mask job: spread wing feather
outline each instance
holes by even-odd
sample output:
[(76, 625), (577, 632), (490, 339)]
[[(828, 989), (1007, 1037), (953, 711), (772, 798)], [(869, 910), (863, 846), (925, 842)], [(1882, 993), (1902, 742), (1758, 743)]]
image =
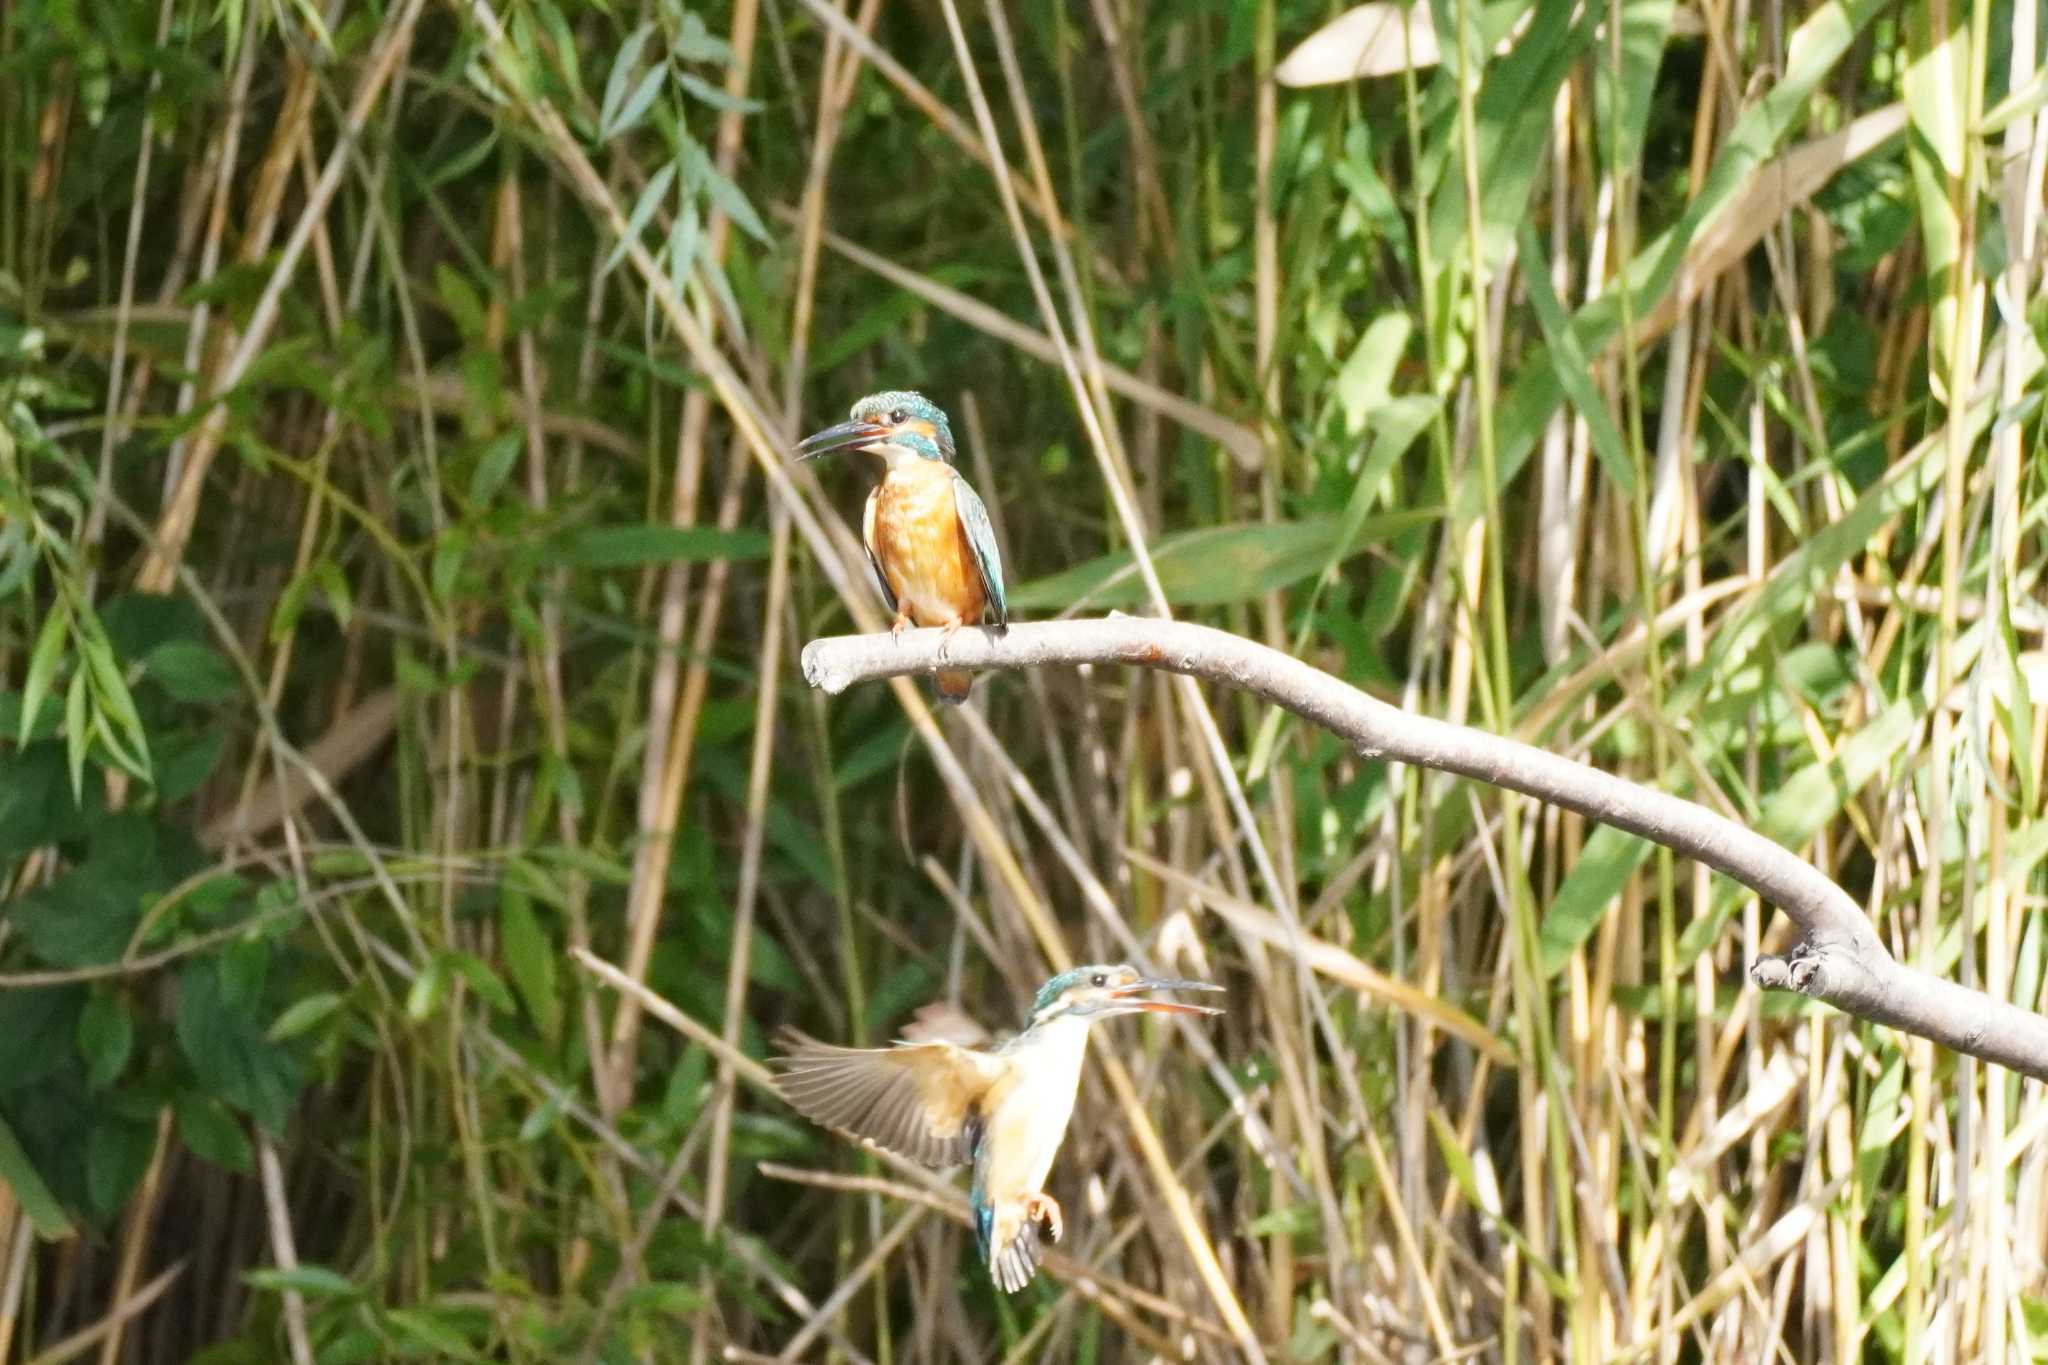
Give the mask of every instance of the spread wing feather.
[(779, 1063), (778, 1089), (794, 1107), (811, 1119), (937, 1168), (961, 1164), (971, 1157), (983, 1097), (1007, 1067), (999, 1058), (946, 1043), (899, 1044), (885, 1049), (846, 1049), (799, 1036), (791, 1039)]
[(878, 500), (880, 495), (879, 485), (869, 496), (864, 507), (862, 531), (863, 546), (881, 595), (890, 613), (900, 612), (896, 596), (890, 586), (877, 552), (875, 532)]
[(992, 620), (986, 623), (1000, 627), (1008, 624), (1007, 607), (1000, 554), (991, 520), (983, 502), (967, 482), (956, 474), (952, 482), (956, 509), (963, 533), (971, 550), (984, 587)]

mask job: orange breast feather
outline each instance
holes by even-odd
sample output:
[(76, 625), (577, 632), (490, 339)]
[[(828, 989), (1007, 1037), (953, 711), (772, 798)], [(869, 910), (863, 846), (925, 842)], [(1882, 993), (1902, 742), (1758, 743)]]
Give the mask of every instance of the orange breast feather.
[(985, 607), (985, 595), (977, 566), (960, 523), (952, 487), (953, 471), (934, 460), (915, 469), (889, 473), (876, 490), (872, 534), (875, 552), (898, 606), (917, 626), (980, 623)]

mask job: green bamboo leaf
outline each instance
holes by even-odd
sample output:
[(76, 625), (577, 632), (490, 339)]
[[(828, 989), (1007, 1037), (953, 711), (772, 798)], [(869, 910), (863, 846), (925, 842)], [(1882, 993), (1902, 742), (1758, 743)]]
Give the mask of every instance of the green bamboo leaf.
[(438, 263), (435, 270), (436, 290), (444, 308), (455, 322), (463, 338), (474, 339), (482, 336), (485, 324), (485, 313), (482, 301), (475, 287), (458, 271), (446, 263)]
[(87, 675), (83, 668), (74, 673), (67, 688), (65, 708), (65, 734), (67, 767), (74, 799), (82, 801), (84, 770), (93, 730), (88, 708)]
[(561, 1005), (556, 992), (556, 948), (541, 926), (530, 896), (507, 883), (500, 895), (499, 927), (504, 960), (512, 982), (541, 1036), (551, 1041), (558, 1037), (561, 1024)]
[(660, 93), (667, 77), (666, 68), (657, 65), (646, 72), (625, 98), (612, 121), (600, 127), (599, 135), (600, 141), (609, 141), (637, 126), (642, 120)]
[(479, 137), (468, 146), (452, 154), (425, 174), (426, 184), (435, 187), (460, 179), (478, 168), (498, 145), (501, 133), (494, 127)]
[(450, 1310), (431, 1308), (393, 1309), (383, 1314), (384, 1320), (401, 1338), (442, 1358), (472, 1360), (478, 1359), (457, 1318)]
[(50, 693), (68, 635), (67, 629), (70, 617), (68, 604), (61, 596), (53, 605), (39, 632), (32, 651), (23, 689), (19, 724), (16, 740), (18, 744), (26, 744), (29, 740), (42, 704)]
[(42, 1238), (53, 1241), (73, 1235), (73, 1226), (54, 1194), (35, 1167), (10, 1126), (0, 1116), (0, 1181), (6, 1184), (20, 1207), (28, 1216)]
[(242, 1279), (252, 1287), (273, 1292), (296, 1292), (313, 1297), (330, 1298), (355, 1298), (362, 1292), (355, 1283), (336, 1271), (315, 1264), (303, 1264), (289, 1269), (270, 1267), (245, 1271)]
[(758, 559), (766, 555), (770, 542), (764, 533), (751, 530), (726, 530), (714, 527), (679, 527), (658, 523), (643, 523), (634, 525), (597, 527), (582, 529), (542, 549), (539, 559), (543, 565), (587, 569), (615, 569), (681, 561)]
[(1555, 1295), (1569, 1299), (1573, 1292), (1568, 1280), (1529, 1244), (1522, 1232), (1512, 1221), (1490, 1211), (1481, 1195), (1478, 1179), (1464, 1144), (1443, 1116), (1441, 1109), (1433, 1106), (1429, 1112), (1432, 1131), (1447, 1169), (1471, 1207), (1488, 1221), (1489, 1225), (1513, 1242)]
[(725, 39), (709, 31), (702, 17), (694, 9), (684, 9), (672, 43), (672, 55), (682, 60), (730, 64), (735, 57), (731, 46)]
[(92, 699), (99, 717), (104, 719), (100, 734), (121, 764), (139, 777), (148, 779), (148, 736), (107, 633), (97, 617), (88, 608), (80, 613), (78, 641), (80, 657), (91, 680)]
[[(1529, 194), (1547, 161), (1542, 151), (1551, 135), (1547, 118), (1530, 116), (1532, 111), (1553, 109), (1558, 90), (1589, 41), (1606, 6), (1592, 6), (1574, 23), (1574, 0), (1537, 0), (1528, 26), (1505, 57), (1487, 64), (1489, 34), (1477, 31), (1469, 42), (1485, 73), (1474, 106), (1482, 258), (1489, 271), (1505, 261), (1516, 225), (1527, 217)], [(1445, 162), (1444, 178), (1432, 202), (1428, 228), (1435, 262), (1462, 270), (1468, 263), (1465, 181), (1455, 164), (1463, 153), (1448, 136), (1436, 149)], [(1456, 4), (1436, 0), (1437, 32), (1442, 35), (1445, 72), (1456, 73), (1460, 65)], [(1481, 16), (1479, 5), (1465, 6), (1475, 25), (1503, 23), (1503, 13)]]
[(552, 1093), (523, 1120), (518, 1131), (518, 1140), (523, 1144), (532, 1144), (550, 1131), (566, 1108), (565, 1098), (557, 1092)]
[[(1348, 547), (1344, 542), (1344, 525), (1335, 517), (1292, 522), (1228, 524), (1176, 533), (1161, 538), (1151, 549), (1151, 557), (1169, 601), (1179, 605), (1222, 605), (1250, 600), (1315, 574), (1337, 558), (1436, 518), (1431, 510), (1410, 510), (1362, 519)], [(1131, 554), (1119, 551), (1016, 588), (1009, 597), (1012, 607), (1035, 610), (1084, 611), (1137, 606), (1148, 599)]]
[(1608, 477), (1614, 481), (1622, 492), (1633, 495), (1636, 484), (1635, 469), (1622, 434), (1593, 380), (1591, 366), (1552, 289), (1546, 254), (1532, 224), (1524, 221), (1518, 237), (1523, 259), (1522, 277), (1547, 345), (1545, 349), (1560, 385), (1589, 428), (1595, 450)]
[(608, 76), (599, 114), (600, 140), (608, 140), (610, 135), (606, 130), (612, 127), (624, 103), (635, 72), (639, 67), (645, 47), (655, 31), (652, 23), (642, 23), (621, 44)]
[(459, 525), (450, 527), (436, 540), (430, 557), (429, 580), (436, 598), (444, 602), (449, 601), (454, 595), (472, 539), (468, 530)]
[(685, 169), (685, 183), (691, 188), (705, 193), (739, 227), (765, 246), (772, 242), (769, 232), (750, 202), (738, 186), (720, 171), (702, 145), (684, 135), (679, 154)]
[(1907, 455), (1837, 520), (1811, 534), (1773, 570), (1767, 583), (1737, 618), (1714, 633), (1706, 659), (1675, 687), (1668, 705), (1671, 714), (1682, 715), (1698, 705), (1709, 690), (1737, 672), (1776, 622), (1807, 610), (1818, 587), (1830, 581), (1850, 557), (1863, 551), (1891, 519), (1919, 503), (1940, 476), (1943, 443), (1935, 438)]
[(1789, 848), (1798, 848), (1813, 838), (1824, 825), (1835, 818), (1848, 798), (1882, 773), (1910, 739), (1919, 720), (1913, 701), (1901, 700), (1891, 704), (1838, 745), (1829, 759), (1808, 765), (1780, 783), (1764, 804), (1757, 824), (1758, 832)]
[(1896, 1143), (1892, 1135), (1892, 1127), (1899, 1109), (1904, 1089), (1905, 1057), (1898, 1054), (1886, 1068), (1865, 1099), (1862, 1117), (1855, 1130), (1862, 1136), (1858, 1142), (1855, 1161), (1860, 1187), (1871, 1190), (1879, 1189), (1883, 1170), (1896, 1156)]
[(345, 997), (337, 992), (317, 992), (299, 999), (281, 1013), (266, 1032), (266, 1040), (273, 1042), (283, 1042), (309, 1031), (338, 1011), (345, 1002)]
[(1368, 325), (1336, 376), (1332, 392), (1344, 417), (1346, 434), (1355, 437), (1364, 431), (1370, 415), (1390, 400), (1392, 379), (1413, 332), (1413, 324), (1407, 313), (1396, 309), (1381, 313)]
[(675, 77), (679, 86), (701, 102), (715, 109), (749, 114), (757, 112), (763, 107), (758, 100), (730, 95), (723, 88), (716, 86), (689, 72), (678, 72)]
[(415, 1022), (422, 1022), (432, 1015), (444, 993), (448, 974), (448, 967), (444, 957), (437, 955), (419, 972), (408, 992), (405, 1005), (406, 1015)]
[(2012, 584), (2002, 583), (1996, 626), (2002, 646), (1996, 666), (2003, 666), (2007, 695), (2004, 701), (1993, 700), (1999, 722), (2007, 732), (2008, 748), (2019, 790), (2019, 806), (2023, 812), (2038, 808), (2037, 786), (2038, 778), (2033, 761), (2033, 693), (2013, 620)]
[(686, 202), (674, 218), (663, 256), (671, 286), (679, 297), (686, 297), (691, 270), (699, 252), (701, 228), (701, 217), (696, 202)]
[(468, 489), (468, 498), (472, 508), (484, 508), (494, 498), (511, 472), (524, 447), (525, 436), (522, 431), (516, 429), (506, 431), (485, 445), (472, 472)]
[[(1789, 848), (1799, 848), (1813, 838), (1823, 826), (1837, 817), (1847, 799), (1886, 770), (1912, 738), (1920, 719), (1911, 701), (1903, 700), (1893, 703), (1838, 747), (1828, 760), (1810, 764), (1778, 785), (1757, 819), (1758, 832)], [(1682, 972), (1717, 941), (1735, 910), (1751, 892), (1730, 879), (1719, 878), (1706, 913), (1696, 915), (1681, 934), (1678, 946), (1678, 969)]]
[(516, 1007), (512, 994), (495, 972), (480, 958), (466, 952), (452, 951), (448, 954), (449, 961), (456, 974), (471, 987), (494, 1012), (511, 1013)]
[(325, 557), (314, 561), (309, 567), (308, 572), (327, 600), (339, 626), (345, 631), (350, 625), (353, 609), (353, 595), (348, 579), (338, 564)]
[(607, 256), (599, 272), (600, 279), (609, 274), (625, 256), (633, 244), (639, 240), (647, 224), (653, 217), (676, 175), (676, 163), (672, 161), (662, 164), (640, 193), (630, 214), (624, 231)]
[(1594, 829), (1543, 916), (1538, 932), (1542, 971), (1547, 976), (1555, 976), (1587, 940), (1653, 847), (1648, 841), (1603, 824)]
[[(1676, 224), (1652, 241), (1629, 262), (1615, 288), (1580, 309), (1571, 322), (1583, 353), (1597, 357), (1620, 328), (1623, 291), (1629, 295), (1629, 316), (1644, 317), (1670, 287), (1692, 241), (1737, 199), (1789, 130), (1811, 117), (1811, 96), (1875, 16), (1887, 7), (1887, 0), (1826, 0), (1792, 33), (1783, 77), (1762, 97), (1744, 110), (1722, 145), (1722, 152)], [(1497, 415), (1500, 486), (1510, 483), (1541, 439), (1542, 431), (1564, 395), (1554, 366), (1538, 357), (1526, 357), (1519, 378), (1503, 400)], [(1480, 494), (1473, 480), (1460, 490), (1461, 511), (1475, 515)]]
[(1596, 126), (1605, 134), (1596, 138), (1601, 161), (1611, 174), (1634, 173), (1642, 153), (1644, 129), (1676, 6), (1671, 0), (1622, 0), (1619, 51), (1610, 48), (1605, 32), (1598, 35), (1595, 68)]
[(1934, 358), (1926, 373), (1934, 397), (1946, 404), (1951, 355), (1957, 334), (1957, 322), (1968, 302), (1959, 287), (1965, 226), (1951, 187), (1962, 180), (1969, 151), (1964, 126), (1968, 105), (1970, 24), (1966, 21), (1954, 21), (1945, 36), (1931, 32), (1933, 12), (1929, 6), (1913, 6), (1906, 12), (1909, 59), (1901, 81), (1911, 127), (1907, 158), (1919, 211), (1923, 272), (1931, 311), (1926, 340)]

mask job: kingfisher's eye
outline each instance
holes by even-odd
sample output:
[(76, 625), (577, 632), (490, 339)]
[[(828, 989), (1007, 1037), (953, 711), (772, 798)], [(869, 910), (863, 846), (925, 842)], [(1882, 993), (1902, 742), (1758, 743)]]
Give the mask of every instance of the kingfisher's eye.
[(1107, 976), (1101, 973), (1096, 973), (1091, 980), (1092, 985), (1099, 988), (1107, 985)]
[(900, 408), (892, 411), (889, 418), (891, 425), (903, 425), (908, 419), (908, 415), (906, 411)]

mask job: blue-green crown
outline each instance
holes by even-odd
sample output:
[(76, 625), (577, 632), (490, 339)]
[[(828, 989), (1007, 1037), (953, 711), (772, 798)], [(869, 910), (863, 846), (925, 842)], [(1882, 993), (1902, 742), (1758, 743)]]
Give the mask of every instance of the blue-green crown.
[[(913, 449), (926, 458), (952, 463), (956, 448), (948, 419), (943, 409), (915, 391), (885, 391), (863, 398), (853, 406), (850, 415), (853, 420), (875, 422), (893, 428), (892, 443)], [(932, 431), (929, 437), (919, 426), (928, 425)]]
[(1067, 990), (1081, 983), (1085, 978), (1097, 973), (1113, 974), (1123, 969), (1111, 964), (1087, 964), (1062, 973), (1049, 980), (1038, 992), (1032, 1005), (1031, 1016), (1035, 1018), (1057, 1002)]

